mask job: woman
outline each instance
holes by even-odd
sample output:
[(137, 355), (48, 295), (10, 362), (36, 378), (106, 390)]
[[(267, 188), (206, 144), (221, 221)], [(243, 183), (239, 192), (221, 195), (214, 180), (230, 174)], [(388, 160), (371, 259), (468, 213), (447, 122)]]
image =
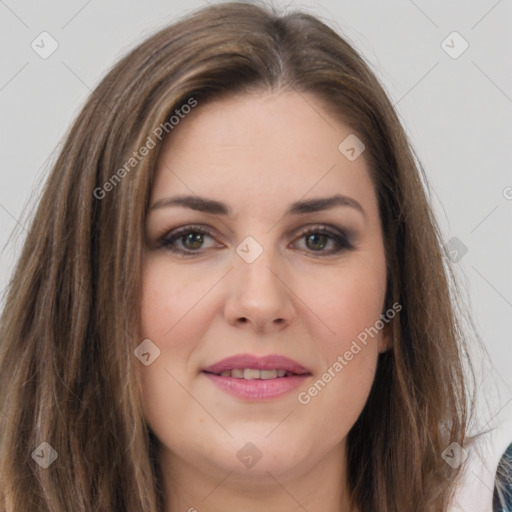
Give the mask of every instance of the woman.
[(100, 83), (74, 123), (46, 185), (11, 284), (1, 322), (0, 376), (3, 395), (0, 403), (1, 499), (2, 511), (70, 511), (285, 510), (383, 512), (448, 510), (468, 446), (469, 384), (461, 364), (469, 364), (438, 231), (422, 182), (424, 178), (388, 97), (364, 61), (346, 41), (314, 17), (299, 13), (280, 16), (268, 9), (242, 3), (228, 3), (202, 9), (154, 35), (121, 60)]

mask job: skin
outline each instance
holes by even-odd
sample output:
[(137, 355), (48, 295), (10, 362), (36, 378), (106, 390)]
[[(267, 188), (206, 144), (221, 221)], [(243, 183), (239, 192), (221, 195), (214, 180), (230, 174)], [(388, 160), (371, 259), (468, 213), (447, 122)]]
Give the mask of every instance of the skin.
[[(346, 436), (365, 406), (375, 373), (378, 354), (391, 346), (388, 326), (378, 332), (306, 406), (298, 402), (298, 393), (307, 389), (342, 356), (365, 328), (373, 326), (383, 312), (386, 283), (385, 255), (377, 200), (364, 155), (350, 162), (337, 147), (353, 131), (323, 109), (312, 94), (284, 92), (236, 96), (200, 105), (174, 128), (160, 152), (150, 203), (181, 194), (202, 196), (224, 202), (232, 209), (232, 216), (215, 215), (176, 205), (149, 210), (143, 276), (142, 333), (160, 349), (160, 355), (149, 366), (141, 366), (144, 416), (159, 440), (166, 512), (191, 510), (261, 512), (266, 510), (324, 512), (346, 510), (345, 457)], [(312, 373), (298, 390), (265, 402), (245, 401), (224, 393), (200, 372), (204, 367), (237, 353), (282, 354), (299, 362)], [(347, 205), (310, 213), (283, 216), (287, 206), (296, 201), (330, 196), (337, 193), (358, 201), (364, 212)], [(175, 238), (173, 246), (189, 252), (185, 257), (157, 244), (174, 229), (197, 223), (209, 231), (210, 235)], [(337, 247), (335, 239), (301, 234), (306, 229), (320, 228), (325, 223), (347, 233), (354, 248), (328, 254)], [(249, 235), (263, 248), (263, 253), (250, 264), (240, 257), (235, 248)], [(238, 459), (236, 453), (250, 441), (263, 455), (250, 469)]]

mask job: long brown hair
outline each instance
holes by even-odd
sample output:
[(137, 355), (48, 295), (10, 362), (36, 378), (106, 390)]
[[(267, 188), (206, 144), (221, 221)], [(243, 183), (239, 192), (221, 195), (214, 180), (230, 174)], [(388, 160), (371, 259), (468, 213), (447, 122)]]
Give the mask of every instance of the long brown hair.
[[(226, 95), (286, 90), (313, 93), (328, 112), (347, 123), (366, 145), (365, 153), (377, 193), (385, 241), (388, 275), (387, 308), (397, 301), (404, 308), (392, 323), (394, 347), (380, 356), (374, 384), (364, 410), (348, 435), (348, 481), (352, 506), (362, 512), (441, 512), (448, 506), (460, 468), (452, 468), (440, 455), (454, 441), (464, 446), (471, 399), (464, 365), (468, 359), (438, 228), (429, 204), (424, 173), (390, 102), (372, 71), (353, 47), (318, 18), (302, 12), (280, 14), (267, 7), (242, 3), (226, 3), (204, 8), (159, 31), (120, 60), (98, 85), (75, 120), (48, 178), (9, 286), (0, 326), (0, 508), (5, 512), (121, 511), (152, 512), (162, 511), (162, 481), (156, 457), (156, 440), (143, 419), (137, 374), (141, 367), (133, 352), (140, 339), (141, 274), (145, 219), (156, 160), (161, 147), (160, 126), (170, 138), (177, 127), (168, 121), (175, 111), (194, 101), (199, 105)], [(48, 469), (37, 464), (33, 453), (48, 457), (49, 449), (46, 442), (59, 454)], [(142, 146), (150, 149), (139, 159)]]

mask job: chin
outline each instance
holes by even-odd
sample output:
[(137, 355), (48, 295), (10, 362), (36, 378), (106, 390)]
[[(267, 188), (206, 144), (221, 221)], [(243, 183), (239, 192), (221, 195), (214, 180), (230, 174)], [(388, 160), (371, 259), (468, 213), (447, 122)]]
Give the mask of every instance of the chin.
[(226, 472), (231, 472), (242, 478), (248, 476), (252, 479), (257, 478), (266, 481), (272, 476), (280, 480), (284, 480), (295, 477), (305, 472), (317, 462), (316, 457), (319, 451), (313, 446), (308, 448), (306, 442), (300, 442), (301, 436), (279, 435), (275, 431), (269, 435), (270, 429), (265, 429), (265, 434), (261, 434), (261, 428), (257, 435), (254, 428), (255, 435), (236, 436), (235, 440), (220, 453), (212, 454), (211, 463)]

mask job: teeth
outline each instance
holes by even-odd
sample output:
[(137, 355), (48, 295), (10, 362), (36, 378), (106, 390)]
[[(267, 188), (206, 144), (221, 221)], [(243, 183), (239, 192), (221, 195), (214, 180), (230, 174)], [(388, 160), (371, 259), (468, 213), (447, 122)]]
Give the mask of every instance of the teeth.
[(292, 375), (292, 373), (286, 371), (281, 369), (263, 370), (248, 368), (244, 369), (236, 369), (223, 371), (219, 375), (224, 377), (243, 378), (247, 380), (252, 380), (257, 379), (268, 380)]
[(243, 378), (247, 380), (257, 379), (260, 378), (260, 370), (254, 369), (244, 369), (243, 372)]
[(260, 370), (260, 378), (263, 379), (273, 379), (277, 377), (277, 370)]

